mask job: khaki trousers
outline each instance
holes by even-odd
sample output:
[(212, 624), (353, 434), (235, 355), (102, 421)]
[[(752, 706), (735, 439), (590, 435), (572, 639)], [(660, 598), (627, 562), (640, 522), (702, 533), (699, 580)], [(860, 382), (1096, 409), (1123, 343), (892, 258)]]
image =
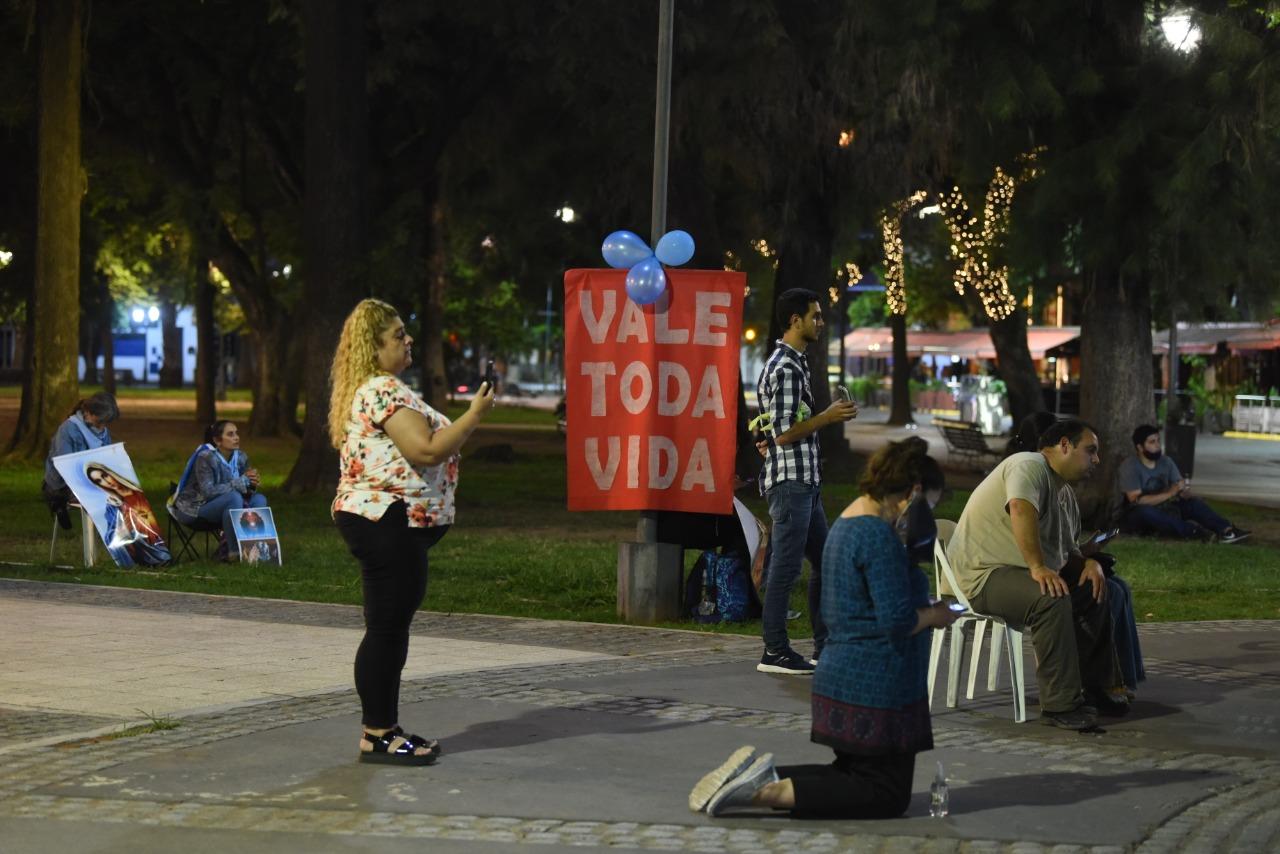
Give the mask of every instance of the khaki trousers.
[(1122, 684), (1114, 643), (1110, 610), (1105, 600), (1100, 603), (1094, 602), (1091, 586), (1077, 587), (1083, 562), (1073, 560), (1060, 572), (1071, 591), (1070, 596), (1056, 598), (1044, 595), (1025, 567), (1005, 566), (994, 569), (988, 576), (983, 587), (970, 601), (978, 612), (1001, 617), (1012, 627), (1030, 633), (1038, 661), (1037, 674), (1041, 710), (1047, 712), (1071, 711), (1083, 701), (1085, 692), (1106, 692)]

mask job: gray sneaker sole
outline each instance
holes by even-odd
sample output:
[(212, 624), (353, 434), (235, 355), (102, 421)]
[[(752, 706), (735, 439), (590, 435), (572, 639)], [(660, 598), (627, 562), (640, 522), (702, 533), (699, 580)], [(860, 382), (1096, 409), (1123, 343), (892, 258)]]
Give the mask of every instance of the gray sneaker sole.
[(701, 812), (716, 793), (725, 783), (742, 773), (750, 765), (756, 753), (754, 746), (744, 746), (735, 751), (722, 765), (702, 777), (690, 792), (688, 803), (691, 811)]
[(713, 817), (718, 816), (727, 809), (739, 806), (748, 806), (749, 800), (738, 801), (747, 795), (753, 795), (766, 784), (778, 780), (771, 752), (757, 756), (749, 767), (739, 775), (725, 783), (706, 805), (706, 813)]

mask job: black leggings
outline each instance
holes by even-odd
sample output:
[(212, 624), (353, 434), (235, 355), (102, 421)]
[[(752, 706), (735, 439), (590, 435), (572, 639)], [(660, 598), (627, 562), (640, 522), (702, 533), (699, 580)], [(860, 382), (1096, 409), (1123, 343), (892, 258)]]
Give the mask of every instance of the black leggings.
[(780, 779), (791, 778), (795, 792), (795, 806), (791, 812), (797, 818), (875, 819), (899, 817), (905, 813), (911, 799), (915, 754), (896, 754), (880, 756), (864, 756), (836, 751), (836, 759), (829, 765), (780, 766), (776, 769)]
[(407, 657), (410, 624), (425, 595), (428, 573), (428, 551), (447, 531), (449, 526), (408, 528), (405, 503), (398, 501), (389, 506), (379, 521), (375, 522), (362, 516), (341, 511), (335, 514), (336, 524), (349, 549), (361, 566), (366, 632), (356, 654), (354, 669), (356, 688), (361, 700), (363, 726), (375, 729), (391, 728), (398, 723), (398, 704), (401, 674)]

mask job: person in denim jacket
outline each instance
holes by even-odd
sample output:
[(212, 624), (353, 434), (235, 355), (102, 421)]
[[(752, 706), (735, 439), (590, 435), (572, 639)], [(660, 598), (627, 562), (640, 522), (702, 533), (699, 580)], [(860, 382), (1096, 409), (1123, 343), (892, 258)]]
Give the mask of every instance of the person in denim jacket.
[(118, 418), (119, 410), (114, 396), (105, 392), (99, 392), (86, 399), (80, 400), (64, 422), (59, 427), (51, 441), (50, 451), (46, 460), (42, 492), (51, 512), (55, 514), (61, 527), (66, 531), (71, 528), (68, 506), (73, 497), (71, 491), (53, 464), (54, 457), (93, 449), (111, 444), (112, 440), (107, 425)]
[(258, 491), (260, 476), (256, 469), (251, 467), (247, 456), (241, 449), (237, 425), (229, 420), (218, 420), (206, 428), (205, 441), (191, 456), (177, 488), (172, 507), (175, 518), (189, 526), (199, 520), (222, 528), (227, 541), (225, 556), (239, 552), (229, 512), (249, 507), (259, 508), (268, 506), (267, 498)]

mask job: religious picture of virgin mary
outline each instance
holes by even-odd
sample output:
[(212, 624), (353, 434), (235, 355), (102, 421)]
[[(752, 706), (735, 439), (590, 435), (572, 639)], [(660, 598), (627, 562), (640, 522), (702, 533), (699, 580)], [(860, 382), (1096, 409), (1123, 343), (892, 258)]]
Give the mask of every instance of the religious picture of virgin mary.
[(171, 560), (171, 555), (161, 534), (160, 526), (141, 487), (131, 479), (99, 462), (91, 461), (84, 465), (85, 480), (101, 489), (105, 499), (105, 528), (103, 535), (107, 550), (120, 566), (138, 565), (162, 566)]

